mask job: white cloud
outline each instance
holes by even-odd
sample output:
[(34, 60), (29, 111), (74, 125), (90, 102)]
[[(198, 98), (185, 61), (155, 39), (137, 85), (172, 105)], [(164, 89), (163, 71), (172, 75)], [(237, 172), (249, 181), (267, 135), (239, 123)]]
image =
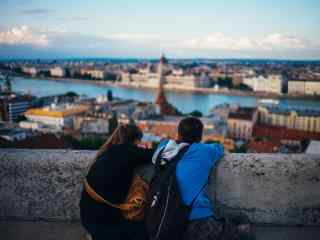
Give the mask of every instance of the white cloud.
[(0, 32), (0, 44), (18, 45), (25, 44), (31, 44), (29, 45), (44, 47), (49, 45), (49, 43), (48, 36), (45, 34), (41, 34), (33, 31), (27, 26), (20, 26), (22, 27), (12, 28), (12, 29), (8, 31)]
[(230, 37), (228, 37), (222, 33), (213, 33), (203, 38), (197, 38), (189, 40), (186, 41), (181, 43), (180, 46), (186, 48), (203, 50), (212, 49), (221, 49), (226, 50), (226, 49), (230, 50), (249, 49), (254, 48), (256, 44), (254, 42), (247, 38), (234, 39)]
[(104, 35), (105, 38), (116, 40), (121, 40), (139, 42), (153, 41), (155, 40), (160, 41), (164, 41), (163, 37), (160, 36), (155, 34), (136, 33), (114, 33), (116, 34)]
[(310, 47), (311, 47), (309, 42), (303, 39), (301, 39), (297, 37), (284, 35), (279, 33), (275, 33), (267, 37), (262, 43), (262, 47), (267, 48), (273, 48), (292, 49), (304, 49)]
[(235, 38), (229, 37), (222, 33), (212, 33), (202, 38), (196, 38), (180, 42), (179, 42), (173, 46), (177, 47), (196, 50), (266, 50), (277, 49), (281, 50), (294, 49), (311, 49), (315, 47), (315, 46), (306, 40), (297, 37), (284, 35), (278, 33), (269, 35), (263, 39)]

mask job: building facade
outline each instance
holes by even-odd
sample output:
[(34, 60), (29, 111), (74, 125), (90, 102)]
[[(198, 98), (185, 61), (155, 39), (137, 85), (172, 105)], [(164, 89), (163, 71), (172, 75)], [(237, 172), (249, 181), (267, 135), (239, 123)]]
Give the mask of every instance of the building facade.
[(288, 82), (288, 94), (291, 95), (305, 95), (306, 92), (305, 87), (306, 85), (304, 80), (292, 80)]
[(240, 107), (235, 111), (231, 112), (230, 112), (227, 120), (228, 130), (228, 134), (231, 138), (239, 140), (250, 140), (252, 137), (253, 129), (257, 121), (258, 117), (258, 113), (256, 108)]
[(283, 109), (276, 107), (259, 107), (259, 122), (263, 124), (271, 125), (272, 126), (285, 127), (289, 129), (294, 129), (306, 131), (311, 132), (320, 132), (320, 111), (310, 110), (293, 110)]
[(269, 92), (271, 93), (282, 94), (285, 83), (284, 78), (280, 75), (273, 75), (263, 76), (261, 75), (257, 77), (244, 78), (242, 82), (253, 89), (253, 91), (260, 92)]
[(320, 80), (305, 80), (300, 79), (296, 80), (292, 80), (288, 82), (288, 94), (297, 95), (320, 95)]
[(32, 101), (32, 98), (26, 97), (12, 97), (14, 98), (9, 97), (11, 98), (0, 99), (0, 120), (5, 121), (9, 121), (11, 122), (17, 120), (20, 116), (24, 114), (31, 105)]
[(86, 113), (89, 109), (89, 106), (81, 105), (76, 106), (72, 105), (58, 105), (58, 106), (53, 104), (52, 106), (41, 108), (37, 108), (29, 109), (25, 114), (26, 118), (30, 121), (35, 122), (39, 122), (45, 125), (54, 126), (52, 127), (61, 128), (65, 127), (69, 128), (73, 128), (74, 117), (78, 115)]
[(65, 77), (66, 72), (65, 69), (64, 69), (61, 67), (53, 67), (55, 68), (51, 68), (50, 71), (50, 75), (53, 77)]

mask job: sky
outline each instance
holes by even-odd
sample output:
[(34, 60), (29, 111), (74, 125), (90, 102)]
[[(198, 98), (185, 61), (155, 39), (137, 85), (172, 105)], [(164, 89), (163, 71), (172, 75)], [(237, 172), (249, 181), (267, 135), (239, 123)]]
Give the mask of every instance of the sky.
[(0, 58), (71, 58), (75, 57), (136, 58), (158, 58), (163, 52), (170, 58), (240, 58), (316, 60), (320, 60), (320, 0), (314, 0), (175, 0), (152, 1), (148, 0), (86, 0), (0, 0)]

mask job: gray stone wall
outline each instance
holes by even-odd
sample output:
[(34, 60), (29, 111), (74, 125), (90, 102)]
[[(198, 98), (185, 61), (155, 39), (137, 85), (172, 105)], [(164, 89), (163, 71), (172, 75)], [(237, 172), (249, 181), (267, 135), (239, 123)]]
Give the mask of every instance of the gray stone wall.
[[(248, 216), (250, 220), (256, 223), (279, 225), (293, 225), (320, 226), (320, 155), (245, 154), (231, 154), (225, 156), (218, 164), (216, 171), (211, 174), (208, 190), (209, 197), (214, 200), (217, 213), (221, 215), (239, 214)], [(0, 220), (16, 219), (21, 220), (70, 221), (79, 221), (78, 205), (82, 186), (81, 181), (96, 152), (90, 151), (56, 150), (8, 150), (0, 149)]]

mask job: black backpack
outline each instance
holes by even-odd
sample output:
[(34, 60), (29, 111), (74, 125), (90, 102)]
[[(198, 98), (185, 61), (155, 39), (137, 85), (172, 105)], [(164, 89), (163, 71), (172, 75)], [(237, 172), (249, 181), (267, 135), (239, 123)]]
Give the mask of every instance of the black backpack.
[(156, 164), (156, 170), (155, 175), (151, 183), (147, 199), (147, 203), (145, 215), (145, 223), (148, 236), (150, 240), (161, 240), (182, 239), (188, 223), (188, 218), (192, 209), (192, 206), (199, 194), (197, 195), (189, 206), (185, 205), (182, 198), (177, 182), (176, 175), (176, 167), (179, 161), (190, 147), (186, 146), (179, 150), (179, 153), (169, 162), (164, 159), (161, 159), (161, 155), (162, 151), (160, 151)]

